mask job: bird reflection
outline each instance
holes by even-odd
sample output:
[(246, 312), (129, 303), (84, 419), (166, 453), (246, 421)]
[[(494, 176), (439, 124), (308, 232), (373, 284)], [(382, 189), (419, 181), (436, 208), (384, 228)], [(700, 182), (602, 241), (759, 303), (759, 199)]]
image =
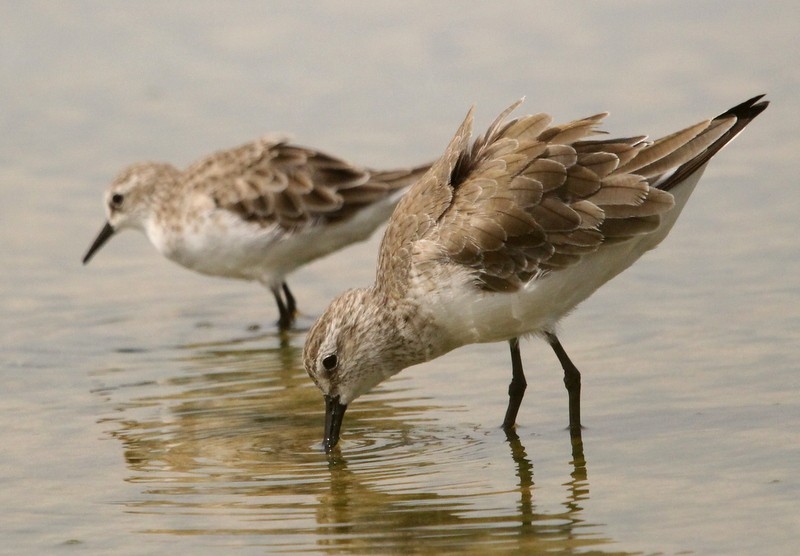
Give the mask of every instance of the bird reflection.
[(572, 451), (572, 458), (569, 462), (572, 468), (570, 474), (571, 479), (563, 484), (568, 489), (563, 505), (567, 510), (559, 514), (545, 514), (537, 513), (533, 500), (533, 465), (528, 456), (525, 448), (516, 432), (512, 430), (505, 433), (510, 447), (512, 458), (516, 465), (520, 494), (519, 511), (520, 521), (523, 530), (533, 533), (540, 522), (547, 520), (548, 524), (547, 528), (549, 535), (553, 533), (552, 521), (556, 519), (561, 520), (562, 524), (556, 527), (558, 533), (569, 539), (581, 536), (575, 534), (574, 527), (581, 526), (583, 519), (579, 516), (583, 510), (581, 502), (588, 499), (589, 491), (586, 462), (581, 434), (570, 436)]
[(518, 435), (514, 429), (508, 429), (506, 433), (507, 440), (511, 449), (512, 458), (517, 467), (517, 476), (519, 479), (520, 499), (519, 508), (520, 522), (525, 527), (531, 526), (533, 522), (533, 465), (528, 457), (525, 449)]
[[(506, 435), (517, 480), (518, 501), (515, 516), (516, 525), (510, 524), (509, 513), (495, 509), (493, 516), (480, 506), (471, 511), (476, 502), (466, 490), (420, 491), (414, 488), (414, 470), (397, 465), (396, 470), (388, 460), (381, 463), (367, 457), (353, 458), (350, 450), (343, 452), (336, 449), (327, 459), (330, 483), (317, 500), (318, 546), (326, 548), (368, 549), (382, 546), (376, 537), (385, 534), (377, 532), (392, 531), (391, 541), (392, 551), (406, 552), (418, 550), (424, 539), (425, 549), (446, 551), (458, 546), (470, 546), (491, 536), (493, 548), (506, 548), (531, 553), (558, 551), (570, 552), (574, 549), (599, 546), (612, 542), (597, 532), (598, 526), (585, 523), (583, 504), (589, 497), (586, 463), (581, 436), (573, 437), (568, 481), (564, 483), (566, 490), (562, 504), (563, 511), (548, 511), (536, 506), (534, 492), (534, 467), (519, 436), (513, 430)], [(381, 484), (381, 475), (386, 479), (402, 475), (406, 473), (408, 487), (394, 493)], [(505, 492), (492, 494), (493, 498), (509, 494)], [(422, 477), (420, 482), (428, 483), (430, 477)]]
[[(319, 444), (319, 394), (308, 381), (299, 361), (301, 338), (290, 336), (287, 344), (270, 335), (271, 348), (240, 342), (185, 346), (172, 353), (173, 359), (154, 362), (163, 370), (149, 372), (150, 380), (140, 380), (135, 365), (95, 376), (119, 382), (96, 390), (112, 406), (106, 421), (110, 434), (121, 442), (129, 472), (126, 480), (140, 489), (130, 500), (121, 502), (124, 511), (137, 516), (143, 532), (177, 536), (210, 535), (231, 537), (231, 542), (249, 542), (322, 552), (417, 552), (423, 544), (430, 551), (451, 552), (484, 545), (528, 553), (546, 551), (571, 552), (575, 546), (597, 548), (608, 541), (596, 525), (584, 523), (588, 486), (582, 443), (574, 443), (561, 510), (537, 501), (533, 463), (517, 434), (501, 438), (500, 431), (444, 427), (430, 416), (444, 410), (427, 400), (405, 395), (401, 383), (365, 401), (364, 412), (353, 412), (347, 450), (326, 456)], [(153, 353), (125, 355), (141, 365), (154, 365)], [(503, 458), (507, 442), (512, 458)]]
[(570, 463), (573, 467), (571, 474), (572, 480), (565, 484), (570, 488), (571, 495), (566, 503), (568, 510), (572, 513), (580, 512), (582, 508), (579, 504), (580, 501), (588, 498), (589, 494), (589, 490), (587, 468), (586, 460), (584, 454), (583, 444), (581, 435), (573, 435), (570, 437), (572, 449), (572, 459)]

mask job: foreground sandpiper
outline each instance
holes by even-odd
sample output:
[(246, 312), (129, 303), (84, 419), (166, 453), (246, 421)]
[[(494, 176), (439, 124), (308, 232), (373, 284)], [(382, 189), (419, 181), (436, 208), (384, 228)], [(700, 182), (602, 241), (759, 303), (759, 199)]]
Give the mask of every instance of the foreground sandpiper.
[(506, 121), (521, 100), (502, 113), (483, 136), (469, 146), (473, 114), (471, 110), (442, 157), (419, 182), (413, 186), (392, 215), (381, 245), (376, 280), (373, 287), (349, 290), (334, 300), (308, 333), (304, 354), (304, 367), (325, 396), (324, 447), (328, 452), (338, 443), (344, 412), (353, 400), (406, 367), (434, 359), (464, 344), (509, 341), (513, 369), (504, 429), (512, 432), (526, 385), (517, 338), (529, 335), (540, 335), (552, 346), (562, 366), (569, 399), (570, 430), (574, 437), (580, 437), (580, 374), (555, 336), (557, 322), (600, 287), (662, 241), (668, 234), (711, 158), (769, 105), (760, 95), (715, 117), (649, 143), (644, 136), (591, 140), (605, 113), (557, 126), (550, 126), (551, 118), (543, 113)]
[(367, 239), (378, 226), (385, 222), (407, 188), (423, 175), (429, 166), (398, 170), (378, 171), (354, 165), (316, 150), (291, 144), (284, 139), (266, 137), (229, 150), (220, 151), (198, 161), (182, 171), (166, 163), (150, 162), (134, 164), (120, 173), (106, 191), (104, 198), (107, 221), (83, 259), (84, 265), (115, 232), (129, 228), (142, 230), (161, 255), (185, 267), (207, 275), (259, 281), (273, 292), (279, 311), (279, 328), (290, 329), (296, 316), (296, 302), (286, 282), (286, 276), (298, 267), (353, 243)]

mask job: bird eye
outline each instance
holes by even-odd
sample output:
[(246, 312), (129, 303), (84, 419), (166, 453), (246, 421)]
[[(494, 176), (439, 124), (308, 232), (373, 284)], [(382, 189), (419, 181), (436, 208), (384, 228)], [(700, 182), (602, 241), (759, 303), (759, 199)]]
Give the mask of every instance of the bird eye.
[(124, 200), (124, 195), (123, 195), (119, 193), (116, 193), (112, 195), (111, 200), (111, 206), (115, 208), (119, 208), (122, 204)]
[(322, 359), (322, 364), (326, 371), (331, 372), (337, 368), (338, 364), (338, 358), (335, 354), (331, 354)]

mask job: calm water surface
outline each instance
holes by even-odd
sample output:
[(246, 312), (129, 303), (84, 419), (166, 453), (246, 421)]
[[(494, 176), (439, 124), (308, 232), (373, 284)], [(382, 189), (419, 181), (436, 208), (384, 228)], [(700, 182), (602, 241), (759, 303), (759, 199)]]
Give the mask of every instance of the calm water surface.
[[(0, 4), (0, 188), (0, 245), (4, 269), (0, 276), (0, 554), (335, 553), (794, 554), (800, 540), (800, 417), (798, 355), (800, 331), (797, 161), (798, 67), (793, 58), (800, 27), (800, 9), (792, 2), (712, 2), (672, 5), (620, 1), (570, 7), (553, 2), (476, 6), (452, 2), (224, 4), (201, 2), (168, 7), (156, 2)], [(774, 103), (710, 168), (670, 239), (566, 319), (560, 338), (584, 374), (584, 443), (573, 446), (566, 431), (567, 409), (559, 365), (547, 346), (533, 340), (522, 345), (529, 384), (516, 439), (500, 431), (510, 373), (506, 345), (471, 346), (399, 374), (349, 409), (340, 454), (330, 460), (321, 453), (322, 399), (301, 368), (304, 331), (279, 336), (271, 296), (258, 286), (196, 276), (161, 259), (139, 234), (115, 237), (86, 268), (79, 261), (102, 223), (101, 191), (120, 167), (139, 159), (162, 159), (183, 165), (208, 152), (275, 131), (290, 131), (297, 140), (372, 166), (404, 166), (438, 156), (471, 103), (478, 103), (480, 129), (513, 100), (525, 94), (527, 111), (547, 110), (561, 120), (610, 109), (607, 129), (615, 133), (663, 133), (712, 115), (763, 91)], [(291, 279), (308, 327), (338, 291), (371, 281), (378, 237), (302, 270)]]

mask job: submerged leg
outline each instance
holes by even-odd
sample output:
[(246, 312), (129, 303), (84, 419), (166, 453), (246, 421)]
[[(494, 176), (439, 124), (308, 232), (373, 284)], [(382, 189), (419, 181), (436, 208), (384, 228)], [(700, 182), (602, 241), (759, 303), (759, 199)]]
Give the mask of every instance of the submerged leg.
[[(277, 323), (280, 330), (285, 331), (291, 328), (294, 318), (294, 311), (289, 309), (289, 307), (294, 308), (295, 303), (293, 298), (290, 293), (285, 303), (281, 293), (281, 289), (274, 287), (271, 290), (274, 296), (279, 312), (279, 319)], [(285, 292), (289, 288), (283, 283), (282, 285)]]
[(506, 431), (513, 430), (515, 425), (518, 412), (526, 389), (527, 383), (524, 375), (519, 348), (519, 338), (513, 338), (509, 341), (512, 363), (512, 379), (508, 389), (509, 397), (509, 402), (506, 414), (503, 423), (503, 427)]
[(568, 392), (569, 402), (569, 415), (570, 431), (572, 436), (580, 436), (581, 432), (580, 413), (580, 404), (581, 376), (579, 371), (572, 362), (555, 334), (548, 331), (545, 335), (548, 342), (554, 351), (560, 362), (564, 371), (564, 383)]

